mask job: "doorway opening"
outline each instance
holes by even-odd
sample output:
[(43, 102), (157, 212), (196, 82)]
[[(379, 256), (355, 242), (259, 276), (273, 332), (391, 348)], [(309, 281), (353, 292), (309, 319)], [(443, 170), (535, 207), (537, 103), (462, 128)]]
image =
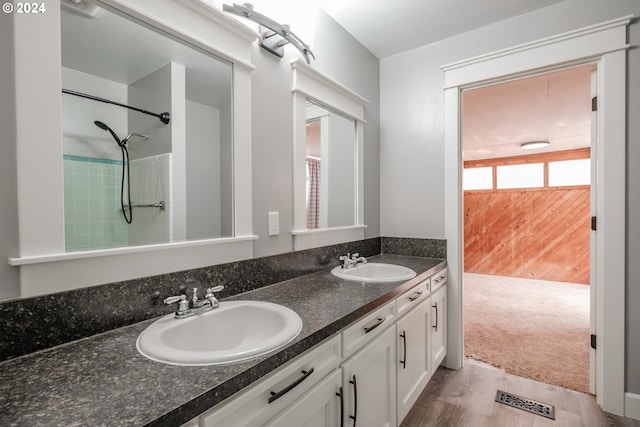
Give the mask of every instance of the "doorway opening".
[(592, 199), (591, 188), (593, 171), (591, 158), (592, 120), (591, 98), (592, 76), (597, 66), (591, 64), (462, 91), (463, 206), (464, 254), (464, 340), (465, 356), (503, 368), (510, 373), (586, 393), (590, 392), (590, 361), (589, 338), (591, 326), (590, 281), (591, 261), (590, 224)]

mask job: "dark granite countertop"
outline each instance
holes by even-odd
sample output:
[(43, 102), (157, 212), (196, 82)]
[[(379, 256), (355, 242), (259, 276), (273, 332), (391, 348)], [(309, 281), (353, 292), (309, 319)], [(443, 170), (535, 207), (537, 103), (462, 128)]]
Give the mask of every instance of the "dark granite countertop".
[(353, 282), (337, 278), (328, 271), (307, 275), (234, 296), (225, 300), (258, 300), (279, 303), (296, 311), (303, 320), (303, 329), (296, 339), (284, 347), (263, 356), (232, 364), (196, 367), (176, 366), (151, 361), (138, 353), (135, 343), (139, 334), (156, 319), (149, 320), (0, 363), (0, 426), (180, 426), (304, 351), (339, 331), (352, 322), (411, 288), (426, 276), (434, 273), (446, 265), (443, 259), (385, 255), (370, 257), (371, 261), (393, 263), (410, 267), (419, 274), (408, 282), (370, 283)]

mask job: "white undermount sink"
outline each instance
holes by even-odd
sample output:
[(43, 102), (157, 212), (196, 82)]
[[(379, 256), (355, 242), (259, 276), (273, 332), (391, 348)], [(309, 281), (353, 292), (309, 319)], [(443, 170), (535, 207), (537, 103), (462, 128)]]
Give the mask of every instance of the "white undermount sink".
[(416, 272), (410, 268), (394, 264), (380, 263), (365, 263), (344, 270), (340, 265), (332, 270), (332, 274), (343, 279), (354, 281), (369, 282), (385, 282), (407, 280), (416, 276)]
[(302, 320), (293, 310), (278, 304), (259, 301), (223, 301), (218, 308), (184, 319), (176, 319), (173, 314), (162, 317), (147, 327), (139, 336), (136, 343), (138, 351), (149, 359), (169, 364), (197, 366), (236, 362), (264, 354), (293, 340), (299, 333), (302, 327)]

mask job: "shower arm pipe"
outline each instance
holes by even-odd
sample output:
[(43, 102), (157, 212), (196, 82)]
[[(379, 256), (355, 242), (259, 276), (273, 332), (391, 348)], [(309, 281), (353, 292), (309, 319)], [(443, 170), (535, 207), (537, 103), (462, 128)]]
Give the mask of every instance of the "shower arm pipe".
[(170, 120), (170, 112), (164, 112), (159, 114), (138, 108), (127, 105), (103, 98), (98, 97), (80, 92), (75, 91), (67, 89), (62, 89), (62, 93), (68, 94), (93, 100), (122, 107), (129, 109), (134, 110), (138, 112), (156, 117), (164, 124), (168, 124)]
[[(231, 6), (223, 3), (223, 10), (251, 20), (272, 31), (273, 33), (261, 36), (261, 46), (277, 56), (283, 57), (281, 49), (284, 45), (290, 43), (300, 51), (305, 57), (308, 64), (310, 64), (310, 56), (315, 60), (315, 57), (307, 44), (289, 29), (288, 25), (283, 25), (253, 10), (253, 6), (248, 3), (241, 5), (235, 3)], [(275, 35), (279, 35), (282, 39), (275, 42), (267, 42), (267, 39)]]

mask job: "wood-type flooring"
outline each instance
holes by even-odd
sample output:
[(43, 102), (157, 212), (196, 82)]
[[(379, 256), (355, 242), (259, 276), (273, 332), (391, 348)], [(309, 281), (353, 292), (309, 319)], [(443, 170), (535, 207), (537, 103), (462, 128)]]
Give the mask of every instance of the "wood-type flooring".
[[(640, 421), (604, 413), (597, 404), (594, 396), (508, 374), (504, 371), (471, 359), (466, 359), (463, 369), (452, 370), (441, 367), (435, 372), (433, 377), (402, 423), (401, 427), (591, 427), (640, 427)], [(494, 401), (497, 389), (526, 398), (555, 406), (556, 419), (552, 420), (511, 407)]]

